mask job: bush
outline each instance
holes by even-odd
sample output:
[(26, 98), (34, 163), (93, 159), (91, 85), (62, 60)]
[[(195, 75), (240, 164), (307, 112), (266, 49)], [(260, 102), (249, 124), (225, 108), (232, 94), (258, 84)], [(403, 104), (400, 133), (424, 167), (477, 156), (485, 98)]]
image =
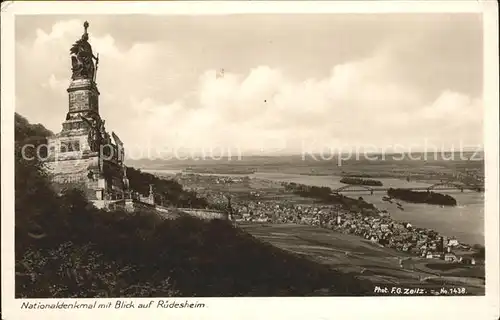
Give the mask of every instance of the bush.
[(113, 260), (108, 259), (90, 244), (84, 245), (76, 245), (71, 242), (65, 242), (53, 249), (45, 250), (27, 250), (16, 264), (16, 297), (21, 298), (80, 298), (91, 297), (95, 298), (110, 297), (130, 297), (158, 295), (163, 296), (174, 296), (178, 293), (171, 284), (169, 278), (155, 279), (137, 282), (134, 278), (138, 272), (136, 266), (124, 264)]

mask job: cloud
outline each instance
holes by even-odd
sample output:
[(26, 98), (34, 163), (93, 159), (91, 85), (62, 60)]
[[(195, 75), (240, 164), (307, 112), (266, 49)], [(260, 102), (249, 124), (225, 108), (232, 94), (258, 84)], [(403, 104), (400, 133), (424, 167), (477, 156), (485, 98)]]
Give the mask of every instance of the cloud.
[(42, 83), (42, 87), (47, 88), (54, 91), (60, 91), (66, 89), (65, 86), (67, 83), (56, 78), (54, 74), (51, 74), (49, 78), (46, 82)]
[(448, 91), (444, 91), (431, 105), (424, 108), (421, 115), (428, 119), (439, 119), (446, 120), (446, 122), (453, 122), (457, 121), (460, 123), (466, 123), (472, 121), (480, 121), (482, 118), (482, 111), (481, 100), (477, 99), (472, 99), (468, 96), (460, 93)]
[[(285, 68), (269, 65), (256, 65), (246, 70), (226, 71), (223, 78), (217, 78), (215, 68), (204, 68), (191, 83), (183, 78), (182, 70), (187, 70), (185, 66), (179, 67), (175, 62), (184, 63), (182, 50), (168, 41), (138, 42), (123, 47), (114, 35), (106, 34), (93, 35), (90, 29), (90, 40), (95, 52), (99, 52), (98, 85), (101, 92), (100, 109), (108, 129), (117, 132), (132, 152), (135, 148), (165, 150), (182, 149), (237, 149), (241, 151), (272, 151), (296, 152), (352, 145), (383, 147), (388, 144), (407, 144), (422, 143), (424, 139), (438, 143), (457, 144), (460, 139), (476, 144), (482, 142), (482, 102), (480, 97), (475, 97), (443, 87), (437, 96), (430, 99), (413, 83), (402, 81), (393, 63), (397, 55), (397, 47), (374, 48), (370, 56), (340, 63), (325, 61), (325, 67), (331, 71), (325, 76), (302, 78), (289, 74)], [(67, 110), (67, 89), (70, 75), (69, 46), (82, 34), (82, 21), (71, 20), (54, 23), (49, 33), (36, 29), (35, 38), (17, 42), (16, 54), (18, 110), (32, 121), (40, 122), (57, 132)]]
[[(333, 67), (329, 78), (291, 81), (280, 71), (267, 66), (261, 66), (251, 70), (247, 75), (226, 74), (224, 79), (216, 79), (214, 70), (208, 71), (200, 77), (197, 89), (197, 109), (188, 108), (182, 98), (170, 105), (163, 105), (148, 99), (147, 116), (149, 137), (155, 136), (155, 143), (160, 144), (164, 141), (174, 142), (165, 128), (170, 128), (183, 137), (176, 141), (182, 146), (199, 150), (205, 147), (237, 147), (248, 150), (287, 150), (297, 152), (305, 146), (313, 150), (357, 144), (365, 146), (388, 143), (405, 145), (420, 140), (421, 145), (426, 141), (460, 143), (453, 138), (460, 136), (481, 140), (482, 106), (480, 99), (472, 99), (466, 95), (446, 90), (434, 101), (428, 104), (418, 96), (418, 91), (384, 78), (384, 59), (372, 59)], [(457, 135), (456, 127), (461, 129), (462, 135)]]
[[(67, 112), (67, 94), (66, 90), (70, 83), (71, 71), (71, 64), (69, 54), (70, 46), (81, 36), (83, 21), (75, 20), (56, 22), (48, 33), (37, 28), (34, 40), (19, 41), (16, 45), (16, 94), (22, 103), (16, 106), (18, 111), (35, 120), (57, 131)], [(164, 85), (168, 85), (168, 76), (163, 70), (156, 67), (157, 62), (164, 58), (165, 50), (155, 43), (135, 43), (128, 48), (119, 48), (112, 35), (93, 36), (89, 29), (94, 54), (99, 54), (100, 60), (97, 73), (98, 88), (102, 92), (100, 100), (100, 110), (108, 125), (116, 125), (125, 131), (127, 126), (119, 126), (125, 118), (121, 116), (132, 117), (137, 107), (133, 103), (132, 96), (137, 93), (141, 99), (152, 95)], [(44, 101), (42, 106), (39, 101)]]

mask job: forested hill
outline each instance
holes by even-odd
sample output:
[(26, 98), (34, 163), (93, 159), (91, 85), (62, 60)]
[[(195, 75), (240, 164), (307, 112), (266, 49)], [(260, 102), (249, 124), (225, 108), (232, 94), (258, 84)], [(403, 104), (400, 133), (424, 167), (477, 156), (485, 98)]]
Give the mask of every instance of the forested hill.
[[(92, 206), (78, 190), (67, 190), (61, 195), (55, 194), (42, 170), (36, 161), (25, 161), (20, 157), (19, 148), (26, 141), (42, 141), (49, 132), (39, 125), (31, 125), (23, 118), (16, 115), (15, 200), (15, 274), (16, 298), (152, 297), (189, 296), (298, 296), (319, 294), (324, 295), (364, 295), (372, 290), (372, 284), (332, 270), (327, 267), (261, 242), (228, 222), (220, 220), (203, 221), (188, 216), (165, 221), (150, 212), (129, 213), (121, 211), (104, 212)], [(172, 194), (184, 194), (172, 181), (164, 186)], [(151, 176), (135, 172), (140, 179), (155, 181)]]
[(37, 141), (42, 142), (49, 136), (54, 135), (51, 131), (47, 129), (41, 124), (30, 124), (28, 120), (19, 114), (15, 112), (15, 141), (18, 142)]
[(155, 202), (165, 205), (171, 205), (177, 207), (207, 208), (209, 205), (205, 198), (199, 198), (195, 192), (184, 190), (182, 186), (177, 181), (166, 179), (162, 179), (150, 173), (142, 172), (138, 169), (127, 167), (127, 176), (132, 190), (136, 191), (145, 196), (149, 194), (149, 185), (153, 184), (155, 196)]

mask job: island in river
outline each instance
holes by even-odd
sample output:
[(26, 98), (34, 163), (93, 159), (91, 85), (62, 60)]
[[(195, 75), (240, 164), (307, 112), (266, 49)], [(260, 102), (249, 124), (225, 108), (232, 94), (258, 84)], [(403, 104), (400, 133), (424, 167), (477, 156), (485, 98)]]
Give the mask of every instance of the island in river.
[(343, 177), (340, 181), (341, 183), (353, 185), (357, 185), (376, 186), (383, 186), (383, 184), (381, 181), (372, 179), (363, 179), (356, 177)]
[(193, 167), (189, 167), (185, 169), (181, 172), (185, 173), (190, 174), (225, 174), (229, 175), (234, 174), (252, 174), (256, 172), (256, 170), (251, 168), (213, 168)]
[(457, 202), (455, 198), (449, 195), (437, 193), (430, 191), (415, 191), (407, 189), (401, 188), (394, 189), (390, 187), (387, 193), (389, 197), (399, 199), (407, 202), (414, 203), (423, 203), (436, 205), (449, 206), (456, 206)]

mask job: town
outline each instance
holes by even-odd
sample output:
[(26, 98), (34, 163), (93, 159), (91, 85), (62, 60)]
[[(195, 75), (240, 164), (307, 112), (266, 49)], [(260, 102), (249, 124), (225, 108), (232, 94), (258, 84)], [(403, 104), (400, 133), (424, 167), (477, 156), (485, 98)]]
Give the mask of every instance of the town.
[[(258, 181), (268, 184), (268, 188), (254, 190), (249, 187), (259, 179), (251, 178), (247, 176), (239, 177), (191, 174), (176, 174), (175, 179), (188, 188), (191, 188), (208, 199), (218, 209), (227, 211), (235, 222), (246, 222), (284, 224), (289, 223), (315, 226), (358, 236), (370, 241), (375, 245), (391, 248), (413, 256), (436, 260), (443, 260), (447, 262), (474, 265), (478, 263), (482, 263), (480, 254), (475, 254), (475, 249), (472, 245), (461, 243), (454, 237), (446, 237), (431, 229), (421, 228), (404, 221), (394, 221), (385, 210), (358, 208), (352, 207), (348, 209), (339, 204), (324, 204), (307, 201), (298, 201), (297, 197), (289, 198), (285, 197), (292, 195), (289, 182), (280, 184), (270, 181)], [(243, 185), (248, 187), (249, 192), (233, 192)], [(217, 186), (222, 190), (217, 193)], [(281, 196), (275, 195), (277, 191)]]

